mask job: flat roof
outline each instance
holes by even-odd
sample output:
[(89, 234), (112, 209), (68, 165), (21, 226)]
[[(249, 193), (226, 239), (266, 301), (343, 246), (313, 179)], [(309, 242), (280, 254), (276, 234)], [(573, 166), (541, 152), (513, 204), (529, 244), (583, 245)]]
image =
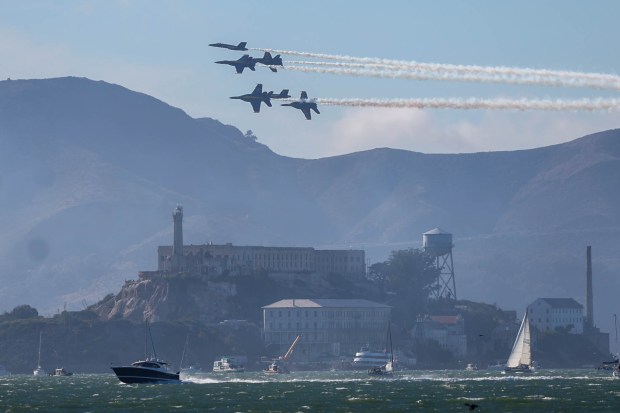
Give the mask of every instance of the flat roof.
[(263, 307), (263, 309), (272, 308), (391, 308), (391, 306), (363, 299), (284, 299)]
[(552, 307), (555, 308), (572, 308), (581, 309), (584, 307), (572, 298), (539, 298), (544, 301)]

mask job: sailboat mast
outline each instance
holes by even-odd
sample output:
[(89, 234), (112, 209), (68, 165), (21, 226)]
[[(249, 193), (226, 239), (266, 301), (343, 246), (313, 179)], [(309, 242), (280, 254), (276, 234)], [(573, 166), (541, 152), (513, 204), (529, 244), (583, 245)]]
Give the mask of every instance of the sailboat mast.
[(42, 335), (42, 331), (40, 331), (39, 349), (38, 350), (38, 367), (40, 367), (41, 363), (40, 364), (41, 356), (41, 351)]
[(183, 363), (186, 356), (186, 352), (188, 351), (189, 335), (189, 333), (188, 331), (186, 338), (185, 344), (183, 350), (180, 363), (179, 366), (179, 368), (183, 368)]
[(618, 315), (614, 314), (615, 336), (616, 356), (617, 359), (619, 357), (618, 340), (618, 323), (617, 316)]
[(153, 353), (152, 353), (154, 358), (157, 359), (157, 356), (153, 341), (151, 331), (149, 327), (148, 329), (148, 325), (147, 323), (148, 332), (150, 339)]

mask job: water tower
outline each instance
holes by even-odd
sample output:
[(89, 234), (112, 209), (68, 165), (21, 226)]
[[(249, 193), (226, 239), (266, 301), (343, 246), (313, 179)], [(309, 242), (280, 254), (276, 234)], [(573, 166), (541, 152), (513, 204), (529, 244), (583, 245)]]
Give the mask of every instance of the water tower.
[(453, 265), (452, 250), (453, 246), (452, 241), (452, 234), (446, 232), (439, 228), (435, 228), (423, 234), (422, 250), (434, 258), (436, 262), (435, 264), (439, 271), (439, 275), (437, 281), (437, 288), (435, 291), (436, 298), (444, 297), (456, 300), (456, 292), (455, 279)]

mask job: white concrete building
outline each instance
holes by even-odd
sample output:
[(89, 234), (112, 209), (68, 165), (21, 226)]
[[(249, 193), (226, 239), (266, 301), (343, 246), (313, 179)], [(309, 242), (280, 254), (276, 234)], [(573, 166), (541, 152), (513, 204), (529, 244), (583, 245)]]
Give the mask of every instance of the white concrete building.
[(318, 361), (335, 356), (352, 356), (364, 345), (383, 347), (385, 343), (386, 331), (390, 317), (391, 310), (390, 306), (362, 299), (285, 299), (263, 307), (263, 337), (265, 344), (278, 354), (284, 354), (297, 335), (301, 335), (301, 339), (295, 350), (295, 361)]
[(529, 305), (527, 309), (531, 326), (535, 327), (542, 332), (564, 329), (573, 334), (582, 334), (584, 322), (583, 310), (583, 306), (571, 298), (539, 298)]
[(467, 351), (467, 338), (464, 329), (464, 318), (460, 315), (453, 316), (428, 315), (418, 318), (413, 330), (413, 336), (419, 339), (430, 340), (435, 341), (443, 349), (448, 351), (458, 358), (466, 357)]

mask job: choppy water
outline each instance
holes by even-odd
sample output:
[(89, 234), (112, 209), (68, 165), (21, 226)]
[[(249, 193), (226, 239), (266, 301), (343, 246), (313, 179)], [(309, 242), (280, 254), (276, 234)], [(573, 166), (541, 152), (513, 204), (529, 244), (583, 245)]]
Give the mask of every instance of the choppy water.
[(392, 378), (370, 377), (364, 372), (299, 372), (275, 377), (249, 372), (224, 376), (209, 373), (181, 384), (155, 385), (128, 385), (120, 383), (114, 375), (75, 375), (71, 377), (48, 377), (40, 379), (29, 376), (0, 377), (0, 412), (288, 412), (468, 412), (465, 402), (478, 404), (477, 412), (620, 412), (620, 380), (612, 378), (610, 373), (590, 370), (543, 370), (529, 376), (506, 376), (498, 372), (430, 371), (397, 372)]

